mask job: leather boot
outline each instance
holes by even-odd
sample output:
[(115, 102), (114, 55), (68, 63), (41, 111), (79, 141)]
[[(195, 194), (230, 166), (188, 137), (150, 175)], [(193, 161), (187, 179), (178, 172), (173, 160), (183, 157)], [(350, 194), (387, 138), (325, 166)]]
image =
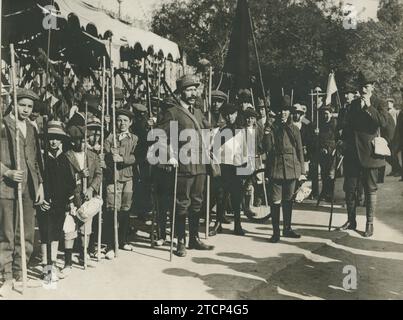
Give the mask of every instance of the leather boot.
[(377, 201), (377, 196), (376, 192), (374, 192), (366, 195), (366, 215), (367, 217), (366, 230), (364, 234), (364, 237), (370, 237), (372, 236), (374, 231), (373, 224)]
[(357, 225), (356, 222), (356, 202), (353, 196), (351, 195), (347, 195), (346, 193), (346, 198), (347, 214), (348, 218), (347, 222), (340, 227), (339, 226), (336, 230), (340, 231), (351, 230), (355, 230)]
[(240, 211), (241, 210), (237, 209), (234, 214), (235, 221), (234, 222), (234, 233), (235, 235), (244, 236), (245, 234), (244, 229), (243, 231), (241, 224)]
[(294, 231), (292, 230), (291, 226), (292, 222), (292, 218), (293, 202), (291, 201), (283, 201), (282, 207), (283, 211), (283, 222), (284, 226), (283, 231), (283, 236), (289, 238), (293, 238), (297, 239), (302, 237)]
[(193, 213), (189, 214), (189, 249), (202, 250), (213, 250), (215, 246), (212, 246), (205, 244), (200, 240), (199, 235), (199, 215), (197, 214)]
[(278, 204), (273, 204), (271, 207), (271, 215), (272, 221), (273, 233), (272, 237), (268, 240), (270, 241), (268, 242), (275, 243), (279, 242), (280, 238), (280, 205)]

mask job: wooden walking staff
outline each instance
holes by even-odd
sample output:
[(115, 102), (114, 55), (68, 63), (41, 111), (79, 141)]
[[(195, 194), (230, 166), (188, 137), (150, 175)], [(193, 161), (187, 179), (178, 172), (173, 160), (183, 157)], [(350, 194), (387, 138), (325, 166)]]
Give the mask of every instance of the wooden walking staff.
[[(17, 208), (17, 215), (19, 223), (20, 229), (20, 236), (21, 258), (22, 275), (23, 281), (22, 292), (23, 294), (25, 290), (27, 285), (27, 264), (26, 257), (25, 238), (24, 221), (24, 217), (22, 195), (22, 184), (18, 183), (17, 195), (18, 199)], [(10, 44), (11, 64), (11, 75), (13, 94), (14, 113), (15, 119), (15, 125), (16, 149), (16, 170), (21, 171), (20, 154), (20, 131), (18, 127), (17, 87), (15, 56), (14, 44)]]
[[(335, 176), (332, 183), (333, 187), (332, 193), (331, 206), (330, 214), (328, 231), (331, 231), (332, 225), (333, 216), (335, 195), (335, 187), (337, 176), (337, 172), (340, 168), (344, 160), (344, 156), (342, 156), (336, 168), (335, 172)], [(337, 151), (335, 157), (337, 158)]]
[(106, 129), (109, 133), (110, 127), (110, 114), (109, 110), (110, 106), (109, 92), (109, 88), (110, 82), (108, 77), (106, 80), (106, 111), (106, 116), (107, 116), (109, 120), (106, 124)]
[[(117, 168), (117, 164), (118, 163), (114, 162), (114, 229), (115, 251), (115, 257), (118, 257), (119, 244), (118, 237), (118, 221), (117, 198), (117, 173), (118, 175)], [(115, 91), (114, 70), (113, 61), (111, 60), (111, 78), (112, 100), (112, 117), (113, 143), (114, 153), (117, 149), (116, 128), (116, 116), (115, 95)]]
[[(144, 70), (146, 85), (146, 98), (149, 116), (151, 119), (152, 115), (152, 109), (150, 91), (149, 74), (147, 62), (147, 58), (145, 56), (144, 61)], [(155, 231), (156, 213), (155, 206), (152, 211), (152, 218), (150, 235), (151, 247), (154, 247), (155, 241)], [(158, 204), (157, 203), (156, 199), (153, 199), (154, 205)]]
[[(106, 66), (105, 56), (103, 57), (102, 70), (102, 98), (101, 104), (102, 108), (101, 115), (101, 150), (100, 154), (102, 159), (104, 159), (104, 140), (105, 132), (104, 128), (105, 118), (105, 90), (106, 69), (105, 64)], [(101, 254), (102, 232), (102, 217), (103, 213), (102, 210), (102, 206), (101, 209), (99, 213), (98, 222), (98, 232), (97, 255), (97, 260), (99, 263)], [(103, 181), (101, 181), (100, 192), (99, 194), (101, 199), (103, 199)]]
[(177, 189), (178, 169), (178, 167), (175, 167), (174, 182), (174, 188), (173, 207), (172, 215), (171, 228), (171, 234), (170, 253), (170, 262), (172, 262), (173, 252), (173, 245), (175, 237), (175, 225), (176, 211), (176, 207)]
[[(207, 175), (206, 190), (207, 194), (206, 195), (206, 222), (205, 237), (207, 240), (209, 235), (210, 215), (210, 195), (211, 183), (211, 179), (210, 175)], [(208, 90), (208, 122), (211, 127), (211, 117), (212, 95), (212, 82), (213, 70), (211, 65), (209, 68)], [(209, 150), (206, 151), (209, 152)], [(210, 145), (209, 143), (208, 146)]]
[[(85, 102), (85, 134), (84, 141), (85, 139), (84, 150), (84, 170), (86, 171), (88, 168), (87, 160), (88, 144), (88, 102)], [(87, 230), (86, 223), (84, 223), (84, 250), (83, 248), (84, 254), (84, 269), (87, 269), (87, 246), (88, 248)], [(83, 187), (82, 189), (84, 194), (86, 193), (88, 185), (88, 178), (84, 175), (83, 182)]]

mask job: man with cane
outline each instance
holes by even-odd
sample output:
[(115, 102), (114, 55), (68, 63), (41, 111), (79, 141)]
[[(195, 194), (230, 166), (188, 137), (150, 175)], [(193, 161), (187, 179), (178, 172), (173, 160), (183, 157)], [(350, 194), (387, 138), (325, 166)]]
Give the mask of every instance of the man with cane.
[[(34, 128), (28, 119), (33, 110), (34, 102), (40, 98), (30, 90), (17, 88), (13, 112), (4, 117), (1, 127), (1, 135), (2, 155), (0, 166), (0, 268), (3, 272), (5, 282), (0, 291), (6, 295), (13, 285), (13, 278), (17, 282), (21, 281), (23, 276), (20, 236), (19, 215), (23, 212), (25, 235), (26, 261), (28, 262), (33, 251), (35, 220), (35, 206), (42, 205), (44, 198), (43, 185), (38, 163), (38, 154), (36, 137)], [(18, 206), (17, 191), (17, 185), (21, 183), (22, 197), (22, 207)], [(17, 155), (16, 143), (19, 143), (19, 154)], [(20, 166), (19, 170), (15, 167), (18, 162)]]
[[(174, 140), (167, 143), (172, 147), (173, 151), (169, 156), (168, 164), (178, 168), (176, 211), (175, 227), (178, 240), (177, 250), (175, 254), (180, 257), (186, 257), (186, 215), (189, 219), (189, 249), (202, 250), (212, 250), (213, 246), (205, 245), (199, 238), (199, 228), (200, 214), (203, 202), (203, 197), (207, 171), (205, 165), (201, 163), (203, 156), (203, 149), (201, 145), (195, 150), (197, 162), (193, 162), (190, 158), (187, 165), (183, 161), (179, 161), (178, 151), (186, 142)], [(177, 89), (180, 94), (179, 104), (167, 110), (163, 116), (159, 127), (165, 131), (167, 137), (170, 137), (171, 129), (171, 122), (176, 123), (181, 130), (188, 129), (192, 129), (198, 136), (200, 144), (203, 140), (201, 130), (208, 123), (203, 115), (202, 110), (195, 108), (199, 83), (190, 75), (185, 75), (177, 81)]]

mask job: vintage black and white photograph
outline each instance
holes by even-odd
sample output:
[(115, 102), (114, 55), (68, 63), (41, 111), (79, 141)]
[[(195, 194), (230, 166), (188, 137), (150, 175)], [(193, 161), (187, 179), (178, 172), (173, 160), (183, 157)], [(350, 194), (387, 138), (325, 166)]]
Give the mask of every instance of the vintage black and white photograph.
[[(197, 315), (225, 317), (246, 315), (252, 311), (247, 301), (286, 300), (403, 300), (403, 17), (403, 0), (1, 0), (0, 211), (0, 301), (54, 300), (177, 301), (177, 308), (158, 302), (148, 315), (198, 318)], [(186, 307), (186, 301), (211, 301), (194, 308)]]

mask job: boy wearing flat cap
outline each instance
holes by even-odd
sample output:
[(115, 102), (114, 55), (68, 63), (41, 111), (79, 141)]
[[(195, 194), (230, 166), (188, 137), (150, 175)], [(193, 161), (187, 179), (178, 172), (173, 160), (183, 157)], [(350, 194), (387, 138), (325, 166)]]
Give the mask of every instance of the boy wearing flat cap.
[[(128, 242), (128, 238), (130, 215), (129, 213), (132, 206), (133, 190), (133, 176), (134, 172), (133, 168), (136, 161), (135, 154), (138, 138), (132, 133), (129, 130), (133, 122), (134, 114), (130, 111), (126, 109), (119, 109), (116, 113), (116, 120), (117, 136), (113, 137), (113, 133), (109, 135), (105, 142), (105, 160), (107, 167), (106, 171), (107, 193), (107, 210), (105, 220), (107, 248), (106, 258), (112, 260), (115, 255), (114, 250), (113, 217), (115, 205), (117, 206), (118, 214), (118, 232), (119, 248), (128, 251), (133, 251), (133, 247)], [(117, 166), (117, 196), (114, 195), (114, 180), (113, 174), (114, 162)], [(114, 150), (114, 138), (117, 142), (117, 148)]]
[[(39, 153), (37, 149), (38, 143), (35, 130), (29, 120), (35, 103), (40, 98), (30, 90), (18, 88), (17, 93), (17, 104), (11, 113), (4, 117), (1, 127), (0, 195), (0, 266), (5, 282), (1, 291), (8, 293), (12, 288), (14, 278), (18, 283), (22, 280), (21, 257), (21, 249), (19, 237), (19, 225), (17, 205), (17, 187), (21, 182), (22, 190), (25, 236), (26, 258), (28, 262), (33, 251), (35, 220), (35, 207), (43, 204), (44, 198), (42, 179), (39, 167)], [(18, 129), (20, 154), (16, 155), (16, 124)], [(16, 169), (16, 160), (19, 156), (20, 170)]]

